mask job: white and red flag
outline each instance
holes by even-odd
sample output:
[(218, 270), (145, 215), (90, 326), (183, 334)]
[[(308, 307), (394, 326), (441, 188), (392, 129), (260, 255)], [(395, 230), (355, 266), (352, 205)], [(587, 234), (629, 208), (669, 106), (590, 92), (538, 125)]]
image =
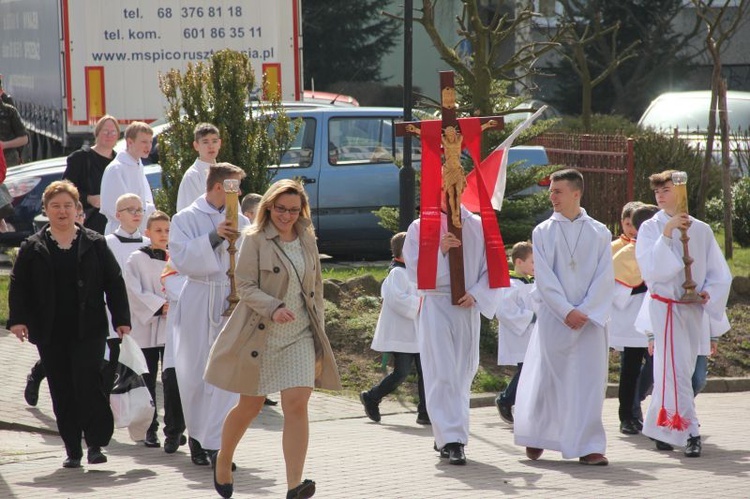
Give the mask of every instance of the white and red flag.
[(473, 179), (477, 175), (476, 168), (480, 169), (484, 186), (489, 197), (494, 210), (501, 211), (505, 191), (507, 174), (507, 152), (517, 137), (541, 115), (547, 106), (543, 106), (517, 127), (507, 139), (496, 148), (473, 170), (467, 176), (467, 186), (463, 193), (461, 202), (468, 210), (476, 213), (481, 211), (480, 195), (478, 187), (480, 184)]

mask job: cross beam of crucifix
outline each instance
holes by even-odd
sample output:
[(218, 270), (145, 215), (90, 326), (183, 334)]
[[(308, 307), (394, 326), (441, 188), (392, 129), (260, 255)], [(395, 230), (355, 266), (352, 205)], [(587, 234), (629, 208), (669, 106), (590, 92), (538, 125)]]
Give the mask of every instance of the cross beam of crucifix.
[[(460, 132), (456, 115), (456, 104), (454, 74), (452, 71), (440, 71), (440, 78), (442, 122), (442, 141), (444, 161), (443, 166), (443, 186), (448, 198), (447, 207), (448, 231), (462, 242), (462, 233), (460, 217), (460, 201), (466, 182), (460, 160), (463, 138)], [(465, 286), (463, 253), (462, 246), (449, 249), (449, 262), (452, 303), (458, 306), (458, 300), (466, 294)], [(395, 125), (395, 136), (403, 136), (407, 134), (420, 135), (420, 122), (402, 122)], [(482, 130), (491, 129), (503, 129), (504, 120), (502, 116), (480, 117), (482, 125)]]

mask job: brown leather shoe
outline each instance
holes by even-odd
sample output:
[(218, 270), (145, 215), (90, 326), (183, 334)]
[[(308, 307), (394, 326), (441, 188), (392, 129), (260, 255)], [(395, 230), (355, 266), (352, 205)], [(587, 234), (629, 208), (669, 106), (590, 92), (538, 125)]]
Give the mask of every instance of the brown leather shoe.
[(543, 453), (543, 449), (528, 447), (526, 447), (526, 455), (529, 459), (534, 460), (534, 461), (539, 459)]
[(603, 454), (597, 453), (592, 453), (585, 456), (579, 458), (579, 463), (586, 465), (593, 465), (604, 466), (608, 465), (608, 460)]

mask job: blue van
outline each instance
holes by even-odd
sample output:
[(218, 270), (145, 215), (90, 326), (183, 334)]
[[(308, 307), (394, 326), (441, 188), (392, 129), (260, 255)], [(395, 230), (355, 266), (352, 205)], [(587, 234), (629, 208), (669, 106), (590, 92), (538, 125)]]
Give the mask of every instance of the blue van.
[[(391, 233), (378, 225), (379, 220), (372, 212), (384, 206), (399, 207), (399, 168), (395, 165), (403, 158), (403, 139), (393, 135), (394, 123), (403, 119), (403, 110), (399, 108), (358, 107), (342, 108), (323, 108), (287, 111), (288, 117), (301, 119), (301, 128), (293, 144), (281, 160), (275, 178), (298, 178), (305, 183), (311, 205), (320, 251), (327, 254), (345, 256), (388, 255)], [(527, 166), (548, 164), (545, 149), (540, 146), (520, 146), (509, 150), (508, 163), (522, 161)], [(421, 145), (419, 140), (412, 140), (412, 157), (416, 169), (421, 159)], [(524, 191), (515, 195), (529, 195)]]

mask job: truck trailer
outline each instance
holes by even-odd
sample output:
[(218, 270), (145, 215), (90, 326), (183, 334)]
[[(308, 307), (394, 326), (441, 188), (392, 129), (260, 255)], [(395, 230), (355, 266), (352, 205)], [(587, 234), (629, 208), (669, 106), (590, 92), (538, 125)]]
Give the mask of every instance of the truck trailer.
[(188, 64), (204, 61), (217, 51), (228, 48), (246, 53), (250, 59), (259, 85), (265, 73), (267, 86), (257, 92), (272, 91), (285, 101), (302, 100), (302, 57), (300, 0), (120, 0), (0, 0), (0, 71), (6, 91), (11, 94), (31, 138), (23, 153), (26, 160), (42, 159), (68, 153), (93, 138), (93, 124), (104, 114), (114, 115), (123, 126), (136, 120), (151, 123), (163, 117), (166, 102), (159, 87), (159, 74), (174, 69), (183, 70)]

